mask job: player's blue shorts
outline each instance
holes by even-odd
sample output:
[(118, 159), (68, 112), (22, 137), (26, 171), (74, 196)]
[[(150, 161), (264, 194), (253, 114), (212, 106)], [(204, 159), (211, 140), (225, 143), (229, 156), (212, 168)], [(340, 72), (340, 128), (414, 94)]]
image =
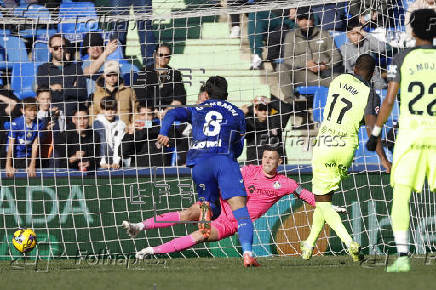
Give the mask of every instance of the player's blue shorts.
[(227, 156), (221, 155), (220, 156), (206, 157), (201, 159), (197, 159), (196, 163), (192, 170), (192, 176), (195, 183), (199, 198), (199, 200), (203, 198), (206, 201), (210, 202), (213, 213), (213, 218), (219, 217), (220, 209), (219, 199), (220, 193), (223, 200), (227, 200), (235, 196), (247, 196), (244, 185), (242, 175), (240, 169), (239, 164)]

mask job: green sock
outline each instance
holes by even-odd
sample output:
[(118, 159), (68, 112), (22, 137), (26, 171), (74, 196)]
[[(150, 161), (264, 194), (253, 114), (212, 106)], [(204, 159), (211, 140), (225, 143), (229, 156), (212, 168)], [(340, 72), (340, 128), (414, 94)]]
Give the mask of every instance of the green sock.
[(326, 222), (336, 233), (347, 247), (351, 244), (352, 240), (351, 236), (348, 233), (346, 229), (342, 223), (341, 219), (338, 213), (333, 209), (332, 210), (331, 202), (316, 202), (316, 207), (320, 209)]
[(311, 230), (309, 235), (306, 241), (305, 241), (308, 247), (309, 246), (313, 247), (315, 244), (318, 238), (319, 234), (323, 227), (325, 222), (322, 212), (320, 208), (316, 207), (314, 212), (313, 215), (313, 220)]

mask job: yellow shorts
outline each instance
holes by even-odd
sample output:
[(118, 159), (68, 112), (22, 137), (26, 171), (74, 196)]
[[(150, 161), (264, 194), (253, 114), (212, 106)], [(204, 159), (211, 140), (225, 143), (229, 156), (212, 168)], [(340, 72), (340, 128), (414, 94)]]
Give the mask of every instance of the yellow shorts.
[[(436, 144), (420, 142), (416, 142), (417, 139), (407, 134), (400, 135), (399, 133), (394, 149), (393, 164), (391, 174), (391, 185), (393, 188), (397, 184), (411, 187), (413, 191), (421, 192), (426, 178), (431, 191), (436, 190)], [(429, 138), (435, 138), (435, 136), (429, 136)]]
[(313, 149), (312, 168), (313, 172), (312, 187), (312, 192), (316, 195), (324, 195), (329, 193), (332, 191), (337, 190), (342, 179), (347, 176), (347, 171), (353, 160), (354, 153), (358, 145), (353, 145), (351, 146), (338, 146), (334, 147), (316, 146)]

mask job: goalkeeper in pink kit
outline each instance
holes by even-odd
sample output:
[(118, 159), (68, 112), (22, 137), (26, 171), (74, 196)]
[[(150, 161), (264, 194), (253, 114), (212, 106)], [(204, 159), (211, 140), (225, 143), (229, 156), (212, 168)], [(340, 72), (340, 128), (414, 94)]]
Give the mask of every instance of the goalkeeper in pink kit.
[[(248, 196), (247, 207), (251, 220), (254, 221), (260, 217), (265, 213), (278, 201), (284, 196), (294, 193), (298, 197), (313, 206), (315, 206), (315, 201), (313, 193), (301, 187), (296, 181), (276, 172), (279, 165), (282, 161), (277, 150), (277, 149), (267, 146), (263, 149), (262, 166), (251, 165), (241, 168), (241, 171)], [(136, 258), (142, 259), (147, 255), (169, 253), (181, 251), (191, 247), (198, 243), (218, 241), (225, 238), (233, 235), (237, 232), (238, 224), (234, 218), (230, 207), (227, 202), (221, 200), (221, 213), (219, 217), (211, 222), (211, 235), (207, 238), (198, 230), (193, 232), (189, 235), (177, 238), (170, 241), (159, 246), (144, 248), (136, 254)], [(127, 221), (123, 221), (123, 226), (133, 239), (140, 231), (173, 226), (178, 221), (198, 221), (200, 216), (200, 205), (197, 203), (192, 205), (189, 209), (178, 212), (170, 212), (150, 218), (139, 223), (131, 223)]]

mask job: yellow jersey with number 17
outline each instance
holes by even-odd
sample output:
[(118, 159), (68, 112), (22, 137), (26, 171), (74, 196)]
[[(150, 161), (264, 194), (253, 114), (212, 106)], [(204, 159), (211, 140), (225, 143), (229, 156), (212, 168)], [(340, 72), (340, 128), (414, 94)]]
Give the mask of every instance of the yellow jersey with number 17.
[(329, 91), (323, 116), (323, 121), (318, 136), (325, 135), (342, 137), (343, 139), (347, 141), (347, 145), (352, 145), (356, 146), (358, 142), (357, 134), (368, 103), (368, 101), (371, 90), (368, 84), (354, 75), (350, 74), (341, 74), (330, 83)]

